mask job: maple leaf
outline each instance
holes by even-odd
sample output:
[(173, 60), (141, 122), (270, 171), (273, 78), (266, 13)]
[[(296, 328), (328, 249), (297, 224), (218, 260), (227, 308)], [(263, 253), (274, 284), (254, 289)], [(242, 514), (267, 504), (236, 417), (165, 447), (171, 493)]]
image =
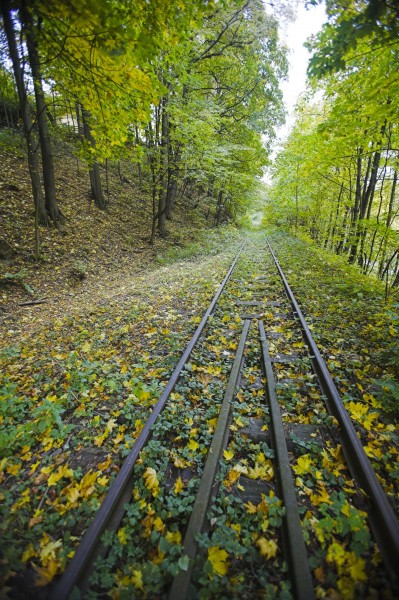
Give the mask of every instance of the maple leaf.
[(248, 502), (244, 504), (244, 506), (249, 514), (256, 514), (257, 510), (257, 506), (255, 505), (250, 501), (248, 501)]
[(323, 503), (331, 504), (333, 503), (330, 498), (329, 492), (327, 490), (324, 485), (320, 484), (318, 485), (320, 491), (319, 495), (313, 494), (313, 492), (310, 496), (310, 499), (312, 503), (316, 506), (318, 506)]
[(167, 532), (165, 536), (168, 542), (176, 544), (180, 544), (182, 540), (182, 537), (180, 531), (175, 531), (177, 532)]
[(137, 570), (133, 570), (132, 572), (132, 576), (131, 580), (133, 585), (138, 589), (142, 590), (143, 588), (143, 582), (142, 575), (141, 571)]
[(146, 488), (151, 491), (152, 494), (155, 498), (159, 493), (159, 483), (156, 472), (153, 468), (149, 467), (148, 466), (144, 474), (145, 484)]
[(37, 509), (34, 514), (29, 521), (28, 527), (31, 529), (32, 527), (41, 522), (42, 522), (43, 518), (43, 510)]
[(208, 559), (212, 566), (214, 572), (221, 576), (225, 575), (228, 570), (228, 566), (226, 562), (228, 557), (228, 555), (226, 551), (218, 546), (208, 548)]
[(127, 543), (126, 534), (126, 529), (125, 527), (118, 529), (117, 535), (121, 544), (124, 545), (128, 544)]
[(224, 481), (224, 485), (226, 485), (226, 487), (229, 487), (235, 483), (239, 479), (240, 475), (240, 473), (234, 468), (230, 470), (227, 475), (227, 479)]
[(188, 465), (188, 463), (184, 458), (180, 457), (175, 457), (174, 460), (174, 466), (177, 468), (183, 469), (184, 468)]
[(365, 569), (366, 564), (364, 559), (360, 557), (356, 557), (354, 553), (351, 553), (351, 558), (350, 562), (352, 563), (349, 567), (349, 571), (351, 578), (355, 581), (367, 581), (367, 575)]
[(102, 486), (106, 486), (109, 480), (109, 477), (105, 476), (102, 476), (97, 478), (97, 483)]
[(117, 427), (118, 427), (116, 420), (117, 419), (111, 419), (107, 422), (106, 426), (106, 430), (109, 432), (112, 432), (113, 429)]
[(278, 547), (276, 543), (273, 539), (269, 540), (261, 536), (256, 542), (257, 547), (258, 546), (260, 554), (268, 559), (273, 558), (276, 554), (278, 550)]
[(53, 541), (45, 534), (44, 534), (41, 541), (40, 558), (43, 563), (51, 558), (54, 559), (56, 558), (56, 550), (62, 546), (62, 541), (60, 540)]
[(44, 587), (50, 583), (60, 568), (59, 563), (53, 558), (51, 558), (44, 567), (36, 567), (34, 564), (34, 567), (38, 575), (35, 582), (38, 587)]
[(175, 494), (179, 494), (184, 488), (184, 484), (180, 476), (179, 476), (176, 481), (174, 487), (174, 492)]
[(23, 553), (21, 558), (22, 562), (26, 562), (31, 558), (37, 556), (37, 552), (36, 552), (32, 543), (30, 543)]
[(71, 487), (66, 491), (66, 495), (69, 503), (70, 503), (72, 507), (76, 504), (80, 496), (80, 489), (79, 485), (75, 485), (77, 486)]
[(187, 448), (191, 450), (196, 451), (198, 449), (199, 445), (199, 443), (192, 439), (191, 438), (188, 444), (187, 443)]
[(72, 469), (68, 468), (67, 465), (63, 465), (65, 466), (60, 466), (56, 472), (51, 474), (47, 482), (48, 486), (50, 487), (56, 485), (56, 484), (61, 478), (66, 477), (73, 479), (73, 473)]
[(309, 454), (305, 454), (297, 459), (297, 463), (293, 468), (293, 469), (297, 475), (308, 473), (313, 462)]
[(79, 485), (80, 490), (80, 494), (84, 499), (91, 495), (95, 488), (95, 483), (97, 479), (98, 472), (92, 472), (92, 470), (89, 470), (82, 479)]
[(234, 452), (231, 450), (224, 450), (223, 453), (223, 455), (226, 461), (230, 461), (234, 456)]
[(154, 520), (153, 524), (153, 528), (154, 530), (162, 533), (164, 531), (165, 527), (165, 525), (160, 517), (156, 517)]

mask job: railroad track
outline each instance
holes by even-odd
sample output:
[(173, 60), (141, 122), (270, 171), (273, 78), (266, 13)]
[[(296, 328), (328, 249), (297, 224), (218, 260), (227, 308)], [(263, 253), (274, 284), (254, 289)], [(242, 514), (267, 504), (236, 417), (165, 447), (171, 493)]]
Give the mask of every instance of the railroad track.
[(308, 600), (332, 590), (346, 598), (397, 592), (396, 568), (399, 563), (399, 528), (395, 514), (370, 463), (286, 279), (270, 246), (263, 256), (254, 256), (250, 243), (238, 253), (129, 454), (60, 580), (55, 585), (51, 597), (58, 600), (79, 597), (106, 597), (111, 588), (115, 597), (182, 598), (254, 597), (275, 598), (282, 596)]

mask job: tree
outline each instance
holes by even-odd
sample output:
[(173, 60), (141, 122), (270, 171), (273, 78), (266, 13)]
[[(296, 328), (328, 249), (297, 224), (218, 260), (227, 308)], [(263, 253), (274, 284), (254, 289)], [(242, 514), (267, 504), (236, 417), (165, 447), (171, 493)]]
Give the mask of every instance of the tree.
[[(376, 32), (372, 27), (367, 35), (355, 36), (356, 40), (341, 51), (343, 62), (338, 65), (331, 62), (329, 52), (335, 50), (337, 35), (341, 23), (356, 19), (357, 4), (349, 3), (346, 11), (330, 2), (335, 11), (319, 36), (310, 43), (315, 54), (310, 64), (312, 91), (323, 91), (324, 102), (315, 107), (308, 104), (311, 91), (298, 108), (297, 124), (279, 158), (276, 167), (276, 182), (271, 193), (274, 200), (281, 193), (288, 171), (294, 172), (298, 154), (302, 155), (298, 184), (303, 193), (299, 195), (299, 205), (295, 209), (299, 213), (300, 227), (309, 233), (316, 242), (347, 256), (349, 262), (356, 263), (365, 273), (374, 272), (388, 276), (391, 283), (396, 285), (396, 252), (398, 241), (396, 222), (399, 208), (397, 197), (396, 175), (398, 164), (398, 97), (399, 87), (396, 71), (399, 56), (397, 45), (387, 39), (376, 42)], [(285, 219), (292, 225), (294, 217), (294, 190), (286, 191), (291, 199), (286, 205)], [(310, 117), (316, 110), (318, 114), (316, 120)]]

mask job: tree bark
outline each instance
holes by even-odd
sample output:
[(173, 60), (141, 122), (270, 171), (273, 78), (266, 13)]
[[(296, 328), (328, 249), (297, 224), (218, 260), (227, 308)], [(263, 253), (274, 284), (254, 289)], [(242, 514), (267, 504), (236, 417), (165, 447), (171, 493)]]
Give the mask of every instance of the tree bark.
[(30, 67), (33, 80), (36, 106), (36, 115), (39, 131), (39, 137), (42, 159), (42, 166), (43, 180), (45, 195), (45, 209), (56, 226), (63, 221), (63, 217), (57, 205), (56, 196), (54, 165), (50, 134), (48, 123), (46, 103), (42, 85), (40, 62), (37, 46), (37, 42), (34, 31), (34, 26), (32, 16), (27, 7), (25, 0), (21, 4), (21, 18), (26, 40)]
[[(11, 8), (11, 1), (5, 0), (0, 3), (2, 17), (8, 45), (10, 57), (12, 62), (17, 89), (20, 109), (23, 125), (23, 130), (27, 148), (27, 154), (29, 171), (31, 180), (32, 192), (38, 222), (43, 225), (48, 225), (48, 219), (46, 214), (41, 184), (37, 151), (37, 143), (33, 131), (29, 104), (26, 92), (20, 58), (17, 45), (15, 31), (12, 19)], [(36, 246), (38, 245), (36, 240)]]
[(355, 262), (357, 254), (358, 244), (359, 240), (358, 229), (358, 222), (360, 210), (361, 201), (362, 197), (361, 176), (362, 168), (362, 150), (361, 147), (358, 151), (357, 164), (356, 179), (355, 198), (355, 202), (353, 210), (352, 225), (352, 230), (354, 237), (354, 239), (351, 245), (349, 257), (349, 261), (351, 264)]
[[(138, 173), (139, 185), (139, 189), (142, 190), (143, 184), (143, 176), (142, 169), (141, 160), (138, 160), (137, 163)], [(139, 131), (137, 125), (135, 128), (136, 144), (136, 146), (139, 146), (140, 142)]]
[(397, 171), (395, 169), (393, 180), (390, 197), (387, 216), (386, 221), (384, 239), (381, 258), (378, 271), (379, 277), (383, 278), (383, 272), (387, 249), (387, 245), (388, 231), (391, 226), (393, 218), (393, 208), (396, 188), (398, 177)]
[(169, 132), (169, 118), (167, 108), (167, 97), (165, 96), (162, 103), (161, 132), (160, 157), (160, 188), (158, 206), (158, 228), (159, 232), (162, 237), (166, 237), (166, 205), (168, 189), (168, 166)]
[(223, 204), (223, 190), (221, 190), (218, 195), (217, 205), (217, 209), (215, 218), (215, 222), (216, 226), (219, 226), (221, 219)]
[[(89, 173), (91, 188), (91, 193), (94, 200), (95, 204), (99, 209), (104, 210), (106, 209), (106, 202), (102, 188), (98, 161), (95, 158), (91, 166), (90, 165)], [(82, 108), (82, 116), (84, 135), (85, 139), (90, 143), (92, 147), (95, 147), (95, 141), (91, 132), (89, 121), (90, 116), (89, 111)]]

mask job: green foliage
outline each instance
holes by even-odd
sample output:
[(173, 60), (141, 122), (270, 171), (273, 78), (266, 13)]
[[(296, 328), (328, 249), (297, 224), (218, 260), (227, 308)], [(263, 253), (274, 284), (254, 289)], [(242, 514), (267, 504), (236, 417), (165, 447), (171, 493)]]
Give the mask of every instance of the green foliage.
[(7, 272), (2, 275), (0, 279), (0, 284), (14, 284), (12, 283), (20, 284), (30, 295), (34, 294), (34, 291), (29, 284), (25, 282), (26, 274), (26, 269), (22, 269), (15, 273), (11, 273)]
[[(350, 262), (358, 265), (364, 273), (373, 273), (386, 279), (388, 289), (397, 286), (398, 265), (395, 259), (398, 245), (398, 216), (395, 208), (397, 200), (398, 140), (399, 129), (398, 110), (399, 84), (396, 73), (396, 66), (399, 58), (398, 47), (383, 38), (378, 40), (378, 47), (373, 47), (374, 35), (372, 31), (356, 40), (356, 51), (350, 44), (342, 55), (347, 65), (337, 73), (327, 67), (330, 55), (335, 60), (334, 34), (341, 23), (346, 23), (359, 8), (350, 2), (346, 11), (332, 3), (338, 13), (337, 23), (333, 20), (311, 44), (316, 58), (327, 65), (319, 81), (312, 80), (312, 88), (298, 104), (296, 123), (274, 166), (274, 178), (265, 211), (265, 220), (289, 227), (291, 231), (302, 232), (318, 244), (340, 254), (345, 254)], [(323, 101), (312, 99), (312, 92), (321, 91), (325, 94)]]
[(203, 230), (198, 232), (198, 239), (191, 242), (185, 240), (180, 244), (176, 246), (172, 246), (165, 252), (156, 256), (157, 264), (169, 264), (178, 261), (203, 256), (215, 255), (220, 253), (226, 243), (239, 239), (240, 235), (234, 226), (228, 225), (221, 227), (218, 231), (212, 230)]
[(399, 9), (395, 4), (378, 0), (367, 0), (361, 3), (350, 0), (343, 5), (335, 0), (327, 0), (326, 8), (329, 21), (318, 35), (316, 44), (314, 40), (307, 45), (313, 50), (316, 45), (317, 51), (310, 60), (309, 69), (310, 75), (319, 77), (333, 71), (343, 70), (350, 65), (351, 52), (358, 53), (364, 38), (368, 41), (370, 53), (386, 45), (394, 45), (397, 41), (399, 34)]
[[(377, 395), (380, 400), (384, 410), (389, 415), (397, 422), (399, 418), (399, 385), (398, 381), (390, 377), (387, 376), (381, 379), (377, 379), (375, 382), (378, 387)], [(396, 367), (398, 363), (399, 352), (396, 346), (396, 354), (391, 355), (391, 351), (389, 352), (391, 359), (396, 361), (395, 363)], [(393, 361), (390, 366), (394, 366)]]

